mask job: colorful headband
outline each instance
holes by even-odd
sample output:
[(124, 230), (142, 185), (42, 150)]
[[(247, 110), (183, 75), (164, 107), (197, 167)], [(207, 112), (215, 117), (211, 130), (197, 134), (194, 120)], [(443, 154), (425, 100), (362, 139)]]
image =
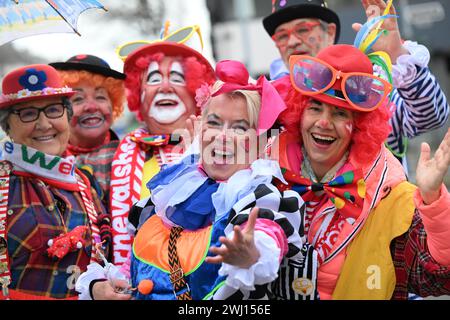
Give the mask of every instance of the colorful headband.
[(263, 76), (260, 77), (255, 84), (249, 83), (249, 73), (245, 66), (240, 62), (232, 60), (223, 60), (216, 65), (216, 75), (218, 79), (224, 82), (223, 86), (218, 90), (212, 94), (212, 97), (239, 90), (258, 91), (261, 96), (261, 106), (259, 114), (257, 129), (257, 134), (260, 135), (268, 130), (273, 126), (279, 115), (281, 113), (286, 109), (286, 104), (277, 91), (267, 79)]

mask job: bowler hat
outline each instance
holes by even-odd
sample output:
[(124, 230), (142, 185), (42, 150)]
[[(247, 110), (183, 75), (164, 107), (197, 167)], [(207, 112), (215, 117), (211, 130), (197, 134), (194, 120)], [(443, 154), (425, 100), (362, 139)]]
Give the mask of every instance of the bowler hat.
[(121, 80), (125, 79), (127, 77), (123, 73), (113, 70), (107, 62), (97, 56), (81, 54), (72, 57), (65, 62), (59, 62), (48, 64), (59, 70), (83, 70), (102, 75), (106, 77), (110, 77)]
[(265, 29), (271, 37), (273, 36), (277, 27), (284, 23), (297, 19), (304, 18), (316, 18), (329, 23), (334, 23), (336, 26), (335, 44), (338, 40), (340, 35), (340, 22), (339, 18), (335, 12), (328, 8), (326, 1), (322, 0), (272, 0), (273, 6), (272, 14), (271, 14), (264, 18), (263, 23)]

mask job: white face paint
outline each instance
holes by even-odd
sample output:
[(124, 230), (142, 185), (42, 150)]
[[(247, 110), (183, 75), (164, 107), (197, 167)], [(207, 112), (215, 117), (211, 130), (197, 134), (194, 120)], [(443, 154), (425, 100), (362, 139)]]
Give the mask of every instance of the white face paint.
[[(188, 111), (186, 107), (174, 89), (173, 92), (167, 93), (159, 92), (154, 96), (148, 115), (156, 121), (162, 124), (170, 124), (175, 122)], [(180, 86), (184, 87), (186, 86), (183, 67), (179, 62), (173, 62), (170, 67), (170, 71), (168, 73), (169, 81), (170, 85)], [(148, 72), (148, 79), (147, 84), (152, 85), (162, 85), (167, 75), (161, 72), (159, 64), (156, 62), (152, 62), (149, 67)], [(141, 98), (145, 100), (145, 95)]]
[(171, 72), (170, 78), (170, 82), (173, 84), (177, 85), (184, 86), (186, 85), (185, 80), (184, 71), (182, 65), (178, 62), (176, 61), (172, 63), (170, 72)]
[(352, 134), (353, 132), (353, 124), (351, 123), (349, 123), (345, 125), (346, 128), (349, 133)]
[(155, 97), (153, 101), (150, 109), (149, 116), (153, 118), (158, 122), (162, 124), (169, 124), (174, 122), (178, 120), (187, 110), (185, 105), (178, 96), (174, 93), (166, 94), (162, 93), (158, 93)]
[(159, 70), (159, 63), (155, 61), (154, 61), (150, 63), (150, 64), (147, 71), (147, 84), (152, 85), (162, 84), (162, 76)]

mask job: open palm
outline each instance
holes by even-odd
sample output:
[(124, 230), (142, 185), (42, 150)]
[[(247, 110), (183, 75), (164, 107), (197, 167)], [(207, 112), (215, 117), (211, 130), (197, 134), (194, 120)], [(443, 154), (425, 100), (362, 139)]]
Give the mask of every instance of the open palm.
[(214, 257), (206, 257), (206, 263), (226, 263), (237, 267), (249, 269), (259, 258), (259, 252), (256, 247), (254, 239), (254, 231), (259, 209), (257, 208), (253, 208), (249, 216), (247, 224), (243, 230), (238, 226), (234, 226), (234, 235), (232, 239), (229, 239), (225, 237), (220, 238), (222, 245), (221, 247), (211, 247), (210, 252), (217, 255)]
[(433, 157), (431, 157), (431, 152), (430, 147), (427, 143), (423, 143), (421, 147), (421, 153), (416, 172), (416, 181), (425, 203), (429, 204), (435, 201), (439, 198), (439, 192), (445, 176), (447, 174), (450, 163), (450, 128)]

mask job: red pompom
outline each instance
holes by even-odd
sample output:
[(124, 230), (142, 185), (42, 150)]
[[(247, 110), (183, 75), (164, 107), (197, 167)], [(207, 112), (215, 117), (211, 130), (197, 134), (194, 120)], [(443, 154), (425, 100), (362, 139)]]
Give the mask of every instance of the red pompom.
[(154, 284), (152, 280), (145, 279), (140, 282), (138, 286), (138, 290), (141, 294), (146, 295), (150, 294), (152, 292), (154, 285)]

